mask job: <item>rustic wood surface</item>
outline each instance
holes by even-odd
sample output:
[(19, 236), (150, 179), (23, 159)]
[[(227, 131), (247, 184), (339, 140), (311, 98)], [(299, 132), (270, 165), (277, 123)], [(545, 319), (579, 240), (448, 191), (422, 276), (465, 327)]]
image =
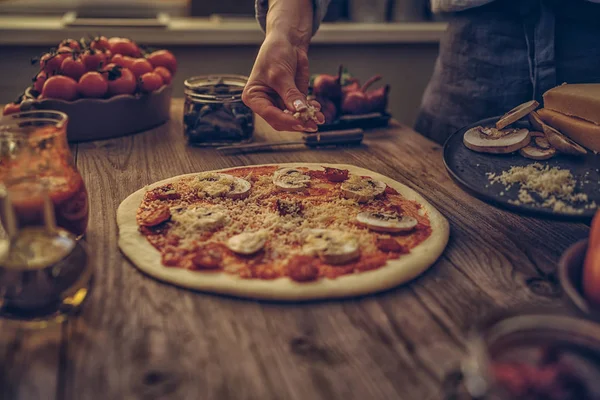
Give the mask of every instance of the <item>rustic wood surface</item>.
[[(0, 399), (279, 399), (440, 399), (444, 375), (464, 356), (467, 330), (481, 317), (494, 311), (523, 304), (561, 305), (560, 292), (554, 273), (558, 257), (567, 246), (588, 235), (588, 226), (529, 219), (498, 210), (467, 195), (450, 180), (442, 164), (441, 147), (401, 125), (369, 133), (361, 147), (314, 150), (299, 147), (283, 151), (223, 156), (213, 149), (187, 147), (182, 126), (182, 100), (174, 100), (170, 123), (142, 134), (100, 142), (81, 143), (75, 147), (77, 163), (90, 192), (91, 216), (87, 240), (94, 252), (95, 286), (80, 317), (54, 330), (29, 333), (7, 331), (0, 322)], [(419, 191), (451, 221), (451, 238), (445, 253), (431, 269), (411, 283), (381, 294), (346, 300), (322, 301), (298, 305), (243, 300), (180, 289), (157, 281), (139, 272), (122, 256), (117, 247), (116, 208), (125, 197), (142, 186), (178, 174), (245, 165), (296, 161), (305, 162), (349, 163), (382, 173)], [(260, 123), (258, 141), (292, 135), (272, 132)]]

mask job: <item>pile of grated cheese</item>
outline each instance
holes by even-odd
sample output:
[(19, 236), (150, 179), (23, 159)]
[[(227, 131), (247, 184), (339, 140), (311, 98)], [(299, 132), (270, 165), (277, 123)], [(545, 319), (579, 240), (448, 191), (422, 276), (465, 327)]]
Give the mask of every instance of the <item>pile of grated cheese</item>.
[[(538, 162), (522, 167), (512, 167), (498, 175), (488, 172), (487, 177), (492, 184), (497, 183), (504, 184), (507, 191), (516, 184), (520, 185), (518, 196), (518, 200), (509, 200), (510, 203), (515, 205), (530, 204), (550, 208), (555, 212), (576, 213), (582, 213), (587, 209), (598, 208), (595, 202), (589, 202), (588, 196), (584, 193), (575, 193), (576, 182), (569, 170), (564, 170), (556, 167), (544, 166)], [(535, 194), (542, 200), (537, 200), (531, 195)], [(573, 207), (574, 203), (580, 207)]]

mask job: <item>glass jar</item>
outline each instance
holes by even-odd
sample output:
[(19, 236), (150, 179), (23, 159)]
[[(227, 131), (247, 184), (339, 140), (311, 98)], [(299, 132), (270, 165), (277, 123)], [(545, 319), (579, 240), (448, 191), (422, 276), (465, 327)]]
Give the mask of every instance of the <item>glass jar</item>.
[(73, 157), (69, 148), (66, 135), (68, 118), (66, 114), (56, 111), (31, 111), (3, 116), (0, 120), (0, 183), (4, 184), (12, 194), (12, 202), (19, 227), (43, 225), (43, 198), (42, 193), (47, 192), (52, 201), (57, 225), (65, 229), (80, 239), (85, 234), (88, 223), (88, 194), (82, 178), (75, 165)]
[(487, 321), (470, 336), (468, 343), (468, 356), (462, 364), (463, 385), (470, 398), (490, 400), (519, 400), (532, 399), (583, 400), (600, 398), (600, 324), (547, 310), (537, 312), (532, 310), (499, 315)]
[(90, 292), (92, 281), (92, 270), (87, 246), (72, 233), (56, 225), (55, 207), (48, 191), (43, 187), (38, 193), (42, 200), (42, 219), (24, 226), (19, 226), (18, 220), (22, 219), (17, 212), (13, 199), (18, 199), (21, 194), (11, 186), (0, 184), (0, 204), (1, 218), (5, 236), (0, 242), (0, 317), (5, 320), (4, 326), (13, 328), (40, 329), (56, 323), (60, 323), (78, 312)]
[(189, 144), (199, 146), (220, 146), (231, 144), (245, 143), (252, 140), (254, 128), (254, 114), (242, 101), (242, 92), (248, 80), (247, 77), (236, 75), (210, 75), (189, 78), (184, 82), (185, 86), (184, 126), (184, 131)]

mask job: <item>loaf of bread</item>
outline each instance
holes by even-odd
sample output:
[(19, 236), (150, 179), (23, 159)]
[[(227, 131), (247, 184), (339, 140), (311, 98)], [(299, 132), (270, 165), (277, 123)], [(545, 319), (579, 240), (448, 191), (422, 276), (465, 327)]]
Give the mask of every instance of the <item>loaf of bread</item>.
[(543, 96), (544, 104), (544, 108), (569, 116), (576, 117), (600, 126), (600, 84), (563, 84), (547, 91)]
[(600, 126), (576, 117), (571, 117), (549, 109), (545, 108), (537, 110), (537, 113), (542, 121), (546, 124), (551, 126), (581, 145), (595, 152), (600, 152)]

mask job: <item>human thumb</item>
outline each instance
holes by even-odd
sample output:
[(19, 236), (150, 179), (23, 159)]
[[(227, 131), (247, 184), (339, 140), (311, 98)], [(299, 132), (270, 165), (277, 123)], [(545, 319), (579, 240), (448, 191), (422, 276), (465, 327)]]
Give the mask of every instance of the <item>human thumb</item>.
[(278, 87), (274, 88), (284, 102), (287, 108), (288, 109), (295, 112), (301, 112), (307, 109), (307, 101), (306, 97), (296, 86), (294, 80), (290, 78), (283, 81), (281, 83)]

